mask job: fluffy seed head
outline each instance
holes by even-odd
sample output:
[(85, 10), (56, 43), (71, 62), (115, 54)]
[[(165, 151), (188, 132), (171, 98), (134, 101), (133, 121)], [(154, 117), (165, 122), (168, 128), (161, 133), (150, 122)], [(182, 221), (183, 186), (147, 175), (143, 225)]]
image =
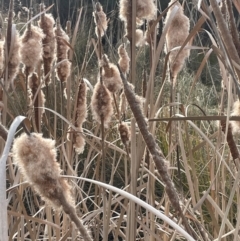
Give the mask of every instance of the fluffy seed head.
[[(96, 4), (96, 10), (93, 14), (94, 18), (94, 21), (96, 25), (95, 30), (95, 32), (98, 38), (99, 37), (103, 37), (106, 30), (107, 30), (108, 24), (107, 18), (105, 12), (104, 14), (103, 9), (100, 3), (98, 1)], [(99, 35), (100, 33), (100, 36)]]
[(86, 142), (85, 144), (85, 140), (80, 132), (83, 132), (82, 128), (78, 128), (78, 133), (74, 132), (73, 137), (73, 146), (77, 154), (79, 154), (83, 153)]
[(127, 104), (126, 97), (124, 91), (123, 91), (120, 96), (120, 101), (119, 105), (120, 113), (123, 114), (126, 112), (127, 108)]
[(130, 139), (130, 133), (128, 125), (125, 123), (121, 123), (119, 126), (118, 130), (119, 130), (120, 137), (122, 141), (123, 144), (126, 145), (129, 143)]
[[(240, 102), (238, 99), (235, 103), (234, 101), (232, 113), (231, 116), (240, 116)], [(234, 133), (239, 133), (240, 131), (240, 121), (231, 121), (232, 127), (233, 134)]]
[(69, 38), (65, 31), (61, 28), (60, 24), (58, 24), (58, 26), (54, 29), (57, 41), (57, 63), (61, 62), (61, 61), (65, 60), (65, 61), (59, 64), (57, 68), (57, 75), (60, 81), (65, 82), (70, 75), (71, 71), (71, 64), (69, 60), (68, 59), (68, 54), (69, 48), (67, 44), (66, 44), (69, 40)]
[[(45, 96), (42, 90), (41, 89), (38, 93), (38, 95), (33, 105), (34, 107), (34, 117), (37, 129), (38, 129), (39, 125), (39, 121), (42, 122), (42, 116), (44, 112), (44, 109), (42, 108), (37, 108), (40, 107), (44, 107), (45, 105)], [(30, 103), (31, 105), (34, 98), (34, 97), (37, 92), (40, 82), (37, 74), (35, 72), (30, 75), (28, 79), (28, 84), (31, 91), (30, 96)]]
[(17, 75), (19, 69), (19, 65), (21, 61), (21, 57), (20, 53), (21, 45), (19, 34), (16, 30), (15, 35), (13, 35), (11, 41), (13, 41), (12, 46), (12, 53), (9, 59), (8, 68), (8, 82), (7, 89), (9, 88), (9, 84), (12, 83), (13, 85), (13, 82)]
[(28, 74), (32, 73), (39, 62), (42, 58), (42, 41), (45, 36), (41, 28), (32, 25), (30, 31), (27, 27), (26, 29), (22, 37), (21, 36), (21, 41), (22, 47), (20, 52), (22, 57), (22, 62), (25, 66), (25, 68)]
[(0, 39), (0, 75), (1, 77), (4, 67), (4, 41), (1, 41)]
[(59, 199), (60, 196), (64, 195), (68, 202), (72, 203), (72, 199), (71, 194), (70, 187), (66, 180), (60, 177), (61, 170), (56, 160), (56, 156), (55, 141), (48, 139), (43, 138), (41, 134), (33, 133), (29, 136), (24, 133), (14, 141), (13, 148), (13, 155), (14, 161), (18, 166), (25, 180), (29, 182), (38, 194), (42, 196), (45, 201), (56, 209), (62, 208)]
[(137, 41), (135, 43), (137, 47), (140, 47), (144, 45), (145, 44), (145, 40), (143, 32), (141, 29), (136, 29), (136, 37), (135, 41)]
[[(43, 30), (43, 32), (45, 35), (45, 37), (42, 42), (43, 46), (43, 57), (44, 75), (46, 75), (50, 72), (53, 60), (54, 60), (55, 54), (55, 50), (56, 42), (54, 34), (54, 29), (55, 21), (52, 15), (50, 14), (43, 14), (38, 22), (39, 27)], [(48, 76), (45, 81), (45, 84), (48, 85), (50, 81), (50, 77)], [(41, 4), (40, 5), (41, 10), (43, 10), (45, 5)]]
[(129, 65), (130, 59), (126, 50), (123, 44), (121, 44), (118, 49), (119, 59), (118, 63), (122, 72), (126, 74), (129, 72)]
[(103, 68), (102, 76), (104, 84), (105, 84), (109, 91), (114, 93), (118, 91), (122, 88), (122, 82), (119, 70), (118, 70), (117, 66), (109, 62), (107, 55), (103, 55), (102, 61), (101, 64)]
[(94, 88), (93, 95), (91, 101), (91, 108), (94, 120), (95, 119), (100, 124), (103, 119), (105, 128), (107, 128), (108, 127), (111, 120), (111, 118), (113, 114), (112, 99), (110, 93), (103, 83), (102, 85), (100, 82), (97, 82), (97, 83)]
[[(174, 6), (177, 5), (179, 8), (170, 25), (167, 31), (166, 38), (166, 48), (167, 52), (174, 48), (183, 44), (189, 33), (189, 27), (190, 25), (189, 20), (184, 14), (183, 9), (180, 3), (176, 1), (176, 4), (169, 9), (165, 21), (166, 23), (171, 13)], [(189, 56), (189, 50), (187, 49), (183, 49), (176, 60), (176, 57), (179, 50), (172, 51), (170, 54), (169, 58), (170, 66), (170, 70), (173, 78), (176, 78), (177, 75), (181, 70), (184, 64), (185, 59)], [(175, 1), (173, 0), (170, 1), (169, 5), (173, 3)]]
[(157, 11), (156, 6), (153, 2), (153, 0), (137, 0), (137, 8), (136, 12), (137, 18), (142, 19), (150, 20), (154, 19)]

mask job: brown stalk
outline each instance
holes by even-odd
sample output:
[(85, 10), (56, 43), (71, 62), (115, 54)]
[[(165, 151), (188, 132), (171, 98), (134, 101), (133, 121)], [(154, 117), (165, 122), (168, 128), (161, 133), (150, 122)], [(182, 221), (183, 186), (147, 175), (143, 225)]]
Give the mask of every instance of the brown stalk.
[(227, 5), (229, 20), (228, 18), (229, 24), (229, 29), (232, 36), (232, 39), (235, 46), (237, 50), (238, 56), (240, 56), (240, 47), (239, 36), (235, 21), (233, 11), (232, 5), (232, 1), (228, 1), (230, 0), (226, 1), (226, 7)]
[(151, 155), (155, 163), (157, 169), (163, 181), (166, 186), (166, 192), (172, 205), (176, 211), (178, 216), (182, 218), (184, 226), (189, 234), (196, 238), (196, 236), (189, 225), (187, 220), (184, 215), (180, 206), (179, 199), (178, 195), (174, 187), (174, 185), (168, 173), (168, 169), (166, 164), (166, 160), (161, 150), (157, 144), (152, 134), (148, 131), (148, 127), (144, 117), (139, 103), (136, 98), (134, 93), (128, 83), (125, 77), (121, 71), (119, 65), (118, 65), (121, 75), (124, 87), (124, 91), (130, 107), (138, 125), (140, 131), (146, 144)]
[[(226, 23), (221, 13), (220, 9), (216, 0), (210, 0), (210, 3), (212, 7), (216, 20), (220, 33), (226, 48), (231, 59), (237, 63), (239, 63), (240, 61), (236, 48), (233, 42), (231, 34), (230, 34)], [(235, 69), (238, 77), (238, 82), (240, 79), (240, 72), (236, 67)]]
[(229, 129), (227, 129), (226, 124), (226, 120), (221, 120), (221, 125), (223, 133), (226, 133), (227, 130), (227, 133), (227, 142), (231, 153), (233, 158), (233, 160), (235, 160), (239, 158), (240, 157), (239, 154), (238, 149), (235, 142), (233, 138), (232, 131), (231, 123), (229, 123), (228, 128)]
[(0, 122), (0, 136), (5, 142), (7, 139), (8, 131)]

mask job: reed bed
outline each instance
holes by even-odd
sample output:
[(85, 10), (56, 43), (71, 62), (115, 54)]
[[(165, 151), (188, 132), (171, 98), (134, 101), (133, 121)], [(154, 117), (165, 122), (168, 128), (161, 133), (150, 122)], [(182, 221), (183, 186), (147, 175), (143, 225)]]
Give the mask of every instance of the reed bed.
[(28, 14), (23, 21), (18, 21), (20, 14), (14, 12), (15, 0), (10, 0), (8, 12), (1, 11), (0, 38), (0, 211), (0, 241), (15, 240), (77, 240), (174, 241), (187, 240), (194, 241), (239, 241), (240, 199), (239, 189), (240, 167), (239, 161), (240, 103), (239, 35), (237, 30), (239, 22), (236, 16), (240, 8), (238, 1), (223, 0), (218, 4), (216, 0), (202, 1), (169, 1), (164, 6), (163, 1), (143, 0), (124, 0), (92, 2), (82, 1), (74, 5), (73, 14), (77, 14), (76, 19), (61, 19), (58, 0), (55, 5), (46, 6), (42, 3), (33, 8), (31, 0), (29, 9), (24, 8)]

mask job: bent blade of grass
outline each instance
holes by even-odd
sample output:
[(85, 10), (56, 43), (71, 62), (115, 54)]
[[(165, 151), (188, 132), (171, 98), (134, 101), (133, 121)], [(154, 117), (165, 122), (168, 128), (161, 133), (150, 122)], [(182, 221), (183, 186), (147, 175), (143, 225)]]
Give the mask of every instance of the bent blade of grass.
[(0, 240), (5, 241), (3, 240), (8, 240), (8, 223), (7, 212), (6, 191), (6, 162), (14, 137), (16, 131), (18, 127), (21, 123), (26, 117), (22, 116), (17, 116), (14, 120), (9, 130), (7, 139), (6, 144), (4, 148), (2, 156), (0, 160), (0, 211)]
[(157, 217), (161, 219), (165, 222), (167, 223), (177, 231), (184, 236), (187, 240), (192, 241), (197, 241), (191, 236), (183, 229), (169, 218), (163, 214), (158, 210), (147, 203), (143, 201), (137, 197), (127, 192), (115, 187), (108, 184), (103, 183), (98, 181), (80, 177), (76, 177), (63, 175), (63, 177), (80, 179), (81, 180), (95, 184), (101, 186), (114, 192), (116, 192), (132, 201), (141, 206), (150, 212), (154, 213)]

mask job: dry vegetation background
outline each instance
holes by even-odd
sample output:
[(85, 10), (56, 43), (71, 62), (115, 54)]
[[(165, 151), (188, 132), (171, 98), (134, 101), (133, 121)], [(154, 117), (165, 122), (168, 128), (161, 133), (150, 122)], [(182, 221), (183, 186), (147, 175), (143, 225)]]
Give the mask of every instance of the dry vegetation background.
[[(240, 200), (239, 185), (240, 173), (238, 143), (238, 134), (240, 130), (240, 82), (239, 0), (162, 1), (158, 0), (78, 1), (37, 2), (32, 0), (20, 2), (2, 0), (0, 22), (0, 196), (0, 241), (15, 240), (87, 240), (166, 241), (171, 240), (240, 241)], [(67, 22), (63, 10), (68, 11)]]

